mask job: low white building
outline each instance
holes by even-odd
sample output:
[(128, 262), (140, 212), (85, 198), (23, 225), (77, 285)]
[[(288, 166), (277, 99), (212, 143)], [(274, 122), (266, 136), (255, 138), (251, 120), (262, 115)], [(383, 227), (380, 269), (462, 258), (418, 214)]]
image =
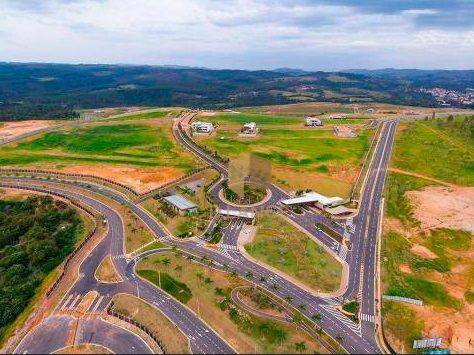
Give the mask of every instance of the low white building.
[(330, 118), (333, 119), (345, 119), (346, 117), (345, 115), (341, 114), (334, 114), (330, 115)]
[(214, 129), (214, 125), (212, 123), (208, 122), (197, 121), (191, 123), (190, 126), (193, 131), (199, 133), (212, 133)]
[(258, 133), (258, 129), (256, 123), (254, 122), (248, 122), (250, 123), (245, 123), (242, 128), (241, 133), (247, 135), (254, 135)]
[(282, 200), (281, 203), (288, 206), (297, 205), (314, 205), (319, 208), (322, 209), (329, 207), (334, 207), (342, 204), (346, 201), (340, 197), (328, 197), (315, 192), (309, 192), (302, 195), (287, 199)]
[(306, 118), (306, 122), (305, 125), (308, 126), (322, 126), (323, 124), (321, 120), (318, 118), (309, 116)]

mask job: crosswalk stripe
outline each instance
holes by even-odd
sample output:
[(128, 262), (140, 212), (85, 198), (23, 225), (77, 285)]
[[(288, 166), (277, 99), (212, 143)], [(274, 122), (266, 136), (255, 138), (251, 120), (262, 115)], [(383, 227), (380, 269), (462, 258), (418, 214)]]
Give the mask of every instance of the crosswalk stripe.
[(237, 246), (234, 245), (222, 244), (219, 246), (224, 249), (236, 251), (238, 250)]
[(72, 310), (76, 308), (76, 307), (79, 303), (81, 298), (81, 295), (78, 294), (76, 297), (70, 304), (67, 308), (68, 310)]
[(62, 305), (60, 309), (62, 311), (66, 308), (68, 303), (70, 302), (71, 298), (73, 298), (73, 294), (70, 294), (66, 300)]
[(336, 318), (341, 322), (352, 330), (360, 335), (361, 332), (360, 325), (355, 323), (351, 320), (339, 312), (334, 306), (330, 305), (321, 305), (322, 309), (323, 308)]
[(365, 314), (361, 314), (360, 316), (361, 320), (368, 322), (374, 323), (375, 319), (374, 315)]

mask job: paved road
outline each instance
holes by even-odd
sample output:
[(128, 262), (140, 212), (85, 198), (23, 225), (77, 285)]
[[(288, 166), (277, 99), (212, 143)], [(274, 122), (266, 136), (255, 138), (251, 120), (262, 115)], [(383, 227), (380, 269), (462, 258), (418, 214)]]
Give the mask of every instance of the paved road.
[[(322, 216), (308, 211), (302, 216), (287, 216), (304, 228), (348, 264), (350, 272), (346, 291), (343, 296), (347, 298), (360, 297), (362, 304), (362, 323), (355, 324), (337, 311), (336, 307), (343, 298), (327, 298), (319, 296), (256, 263), (249, 261), (235, 249), (225, 247), (237, 244), (237, 237), (241, 227), (240, 223), (234, 223), (226, 229), (224, 246), (218, 251), (205, 248), (198, 240), (177, 240), (168, 235), (154, 217), (119, 193), (109, 188), (77, 182), (62, 182), (88, 188), (129, 206), (148, 226), (158, 238), (168, 243), (176, 244), (179, 248), (199, 256), (204, 256), (215, 261), (215, 267), (228, 271), (233, 270), (243, 277), (251, 275), (251, 281), (257, 284), (283, 299), (289, 296), (293, 299), (292, 304), (297, 307), (303, 303), (302, 312), (309, 317), (317, 312), (323, 316), (321, 323), (322, 328), (333, 337), (343, 335), (343, 345), (351, 353), (370, 353), (379, 352), (374, 335), (373, 317), (375, 313), (375, 291), (374, 286), (375, 264), (375, 243), (380, 215), (380, 205), (387, 166), (397, 122), (389, 122), (383, 124), (363, 193), (360, 212), (354, 219), (355, 231), (351, 236), (352, 251), (345, 250), (330, 237), (314, 227), (315, 221), (320, 221), (343, 233), (344, 229), (342, 223), (335, 226)], [(130, 287), (136, 290), (135, 294), (151, 302), (164, 311), (166, 310), (176, 318), (176, 322), (183, 331), (190, 336), (194, 350), (201, 352), (228, 352), (232, 351), (214, 332), (207, 327), (191, 312), (153, 286), (135, 277), (132, 265), (122, 258), (123, 254), (122, 246), (123, 232), (114, 216), (107, 216), (113, 237), (105, 238), (111, 243), (108, 247), (115, 257), (114, 261), (119, 271), (123, 275), (126, 292), (133, 292)], [(226, 176), (226, 166), (201, 152), (197, 146), (184, 142), (192, 147), (188, 148), (220, 171), (224, 180)], [(104, 287), (93, 283), (89, 277), (82, 277), (78, 282), (77, 289), (83, 292), (87, 289)], [(90, 265), (94, 265), (107, 247), (103, 246), (104, 250), (97, 248), (91, 256)], [(273, 186), (275, 196), (286, 197), (285, 191)], [(111, 296), (113, 290), (100, 289), (101, 293)], [(95, 203), (80, 195), (75, 197), (84, 202)], [(263, 208), (274, 207), (275, 199)], [(183, 134), (175, 131), (175, 135)]]
[[(22, 186), (27, 189), (47, 192), (52, 194), (66, 196), (76, 199), (102, 213), (107, 222), (108, 232), (104, 238), (84, 261), (80, 267), (78, 279), (57, 307), (58, 311), (73, 310), (89, 290), (95, 290), (100, 294), (88, 309), (93, 309), (97, 312), (104, 310), (113, 296), (118, 293), (126, 293), (134, 295), (149, 302), (157, 307), (167, 316), (189, 337), (192, 349), (197, 353), (234, 353), (233, 349), (225, 342), (196, 315), (182, 304), (159, 289), (136, 276), (133, 268), (125, 258), (123, 250), (123, 240), (124, 234), (122, 221), (119, 214), (103, 203), (87, 196), (61, 188), (49, 186), (45, 188), (32, 179), (17, 179), (8, 179), (6, 184), (0, 184), (0, 186), (12, 186), (7, 183), (13, 180), (18, 182), (18, 187)], [(112, 259), (117, 270), (124, 281), (116, 284), (107, 284), (97, 281), (94, 276), (95, 270), (108, 252), (112, 255)], [(26, 344), (34, 344), (38, 333), (32, 332), (26, 336)], [(45, 348), (38, 352), (50, 353), (51, 344), (47, 344)], [(116, 199), (122, 199), (121, 195), (116, 195)]]

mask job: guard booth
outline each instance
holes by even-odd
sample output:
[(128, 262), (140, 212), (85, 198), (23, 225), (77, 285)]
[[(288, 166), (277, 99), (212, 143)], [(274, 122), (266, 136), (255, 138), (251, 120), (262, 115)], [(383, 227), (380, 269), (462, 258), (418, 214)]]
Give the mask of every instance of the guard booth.
[(240, 218), (244, 219), (247, 224), (253, 225), (255, 221), (255, 212), (249, 211), (232, 210), (228, 209), (219, 209), (218, 208), (217, 213), (224, 217), (231, 218)]

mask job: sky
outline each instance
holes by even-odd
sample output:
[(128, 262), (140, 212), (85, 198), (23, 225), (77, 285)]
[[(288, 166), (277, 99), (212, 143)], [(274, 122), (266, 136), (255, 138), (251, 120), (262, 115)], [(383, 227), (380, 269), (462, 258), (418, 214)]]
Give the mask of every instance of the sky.
[(250, 0), (0, 0), (0, 61), (172, 65), (241, 69), (267, 69), (287, 67), (309, 70), (338, 70), (354, 68), (374, 68), (474, 69), (474, 0)]

